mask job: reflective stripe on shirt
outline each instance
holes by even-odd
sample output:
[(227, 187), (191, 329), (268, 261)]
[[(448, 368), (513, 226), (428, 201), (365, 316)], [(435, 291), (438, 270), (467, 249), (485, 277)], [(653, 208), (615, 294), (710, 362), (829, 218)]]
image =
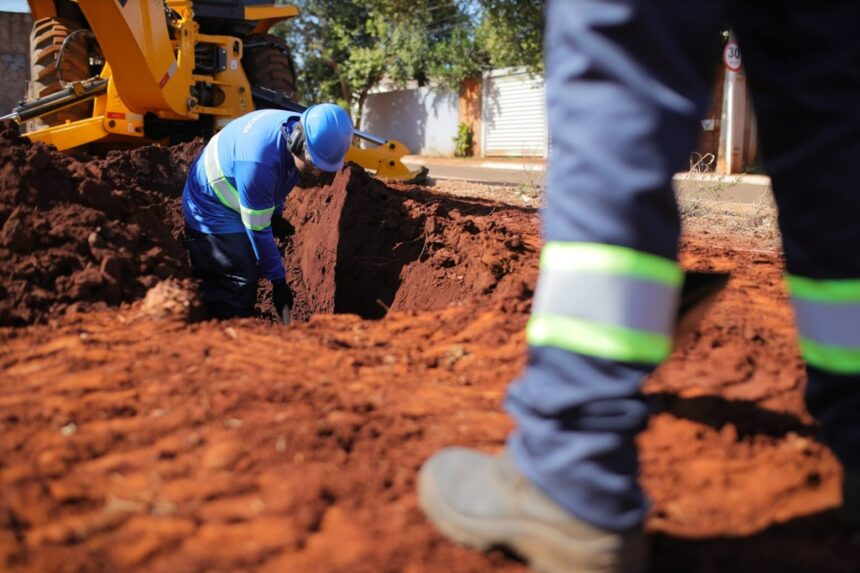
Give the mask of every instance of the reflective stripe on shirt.
[(248, 228), (255, 230), (261, 230), (271, 226), (271, 219), (274, 211), (274, 207), (266, 209), (260, 210), (249, 209), (244, 207), (240, 207), (240, 214), (243, 224)]
[(252, 230), (262, 230), (270, 226), (274, 207), (260, 210), (247, 208), (241, 205), (239, 193), (224, 175), (220, 165), (218, 150), (219, 132), (210, 141), (204, 151), (204, 166), (208, 183), (222, 204), (234, 211), (239, 213), (244, 226)]

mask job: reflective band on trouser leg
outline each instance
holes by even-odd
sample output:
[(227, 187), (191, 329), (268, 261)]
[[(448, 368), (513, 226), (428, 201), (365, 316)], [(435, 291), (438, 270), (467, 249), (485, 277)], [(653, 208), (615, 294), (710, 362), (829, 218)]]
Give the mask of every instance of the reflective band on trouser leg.
[(527, 336), (529, 344), (536, 346), (552, 346), (586, 355), (627, 362), (657, 364), (666, 358), (671, 350), (671, 335), (683, 273), (673, 260), (623, 247), (590, 243), (548, 242), (542, 253), (540, 273), (532, 317), (529, 322)]
[(204, 150), (204, 166), (208, 182), (210, 186), (223, 204), (236, 212), (240, 212), (239, 193), (228, 180), (224, 176), (220, 164), (218, 153), (218, 149), (219, 133), (214, 136)]
[(802, 354), (807, 363), (819, 369), (838, 374), (860, 374), (860, 279), (816, 280), (787, 274), (787, 280), (796, 316)]

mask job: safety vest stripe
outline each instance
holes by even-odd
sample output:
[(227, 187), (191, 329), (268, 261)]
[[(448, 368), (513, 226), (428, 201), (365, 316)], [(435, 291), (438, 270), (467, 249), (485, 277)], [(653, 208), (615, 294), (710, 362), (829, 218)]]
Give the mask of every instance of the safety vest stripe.
[(674, 261), (655, 255), (634, 250), (630, 248), (606, 244), (575, 242), (548, 242), (543, 249), (541, 257), (541, 269), (551, 269), (559, 271), (587, 271), (609, 275), (622, 275), (626, 277), (643, 279), (678, 287), (683, 282), (683, 273)]
[(808, 364), (819, 369), (839, 374), (860, 374), (860, 279), (835, 279), (823, 280), (791, 275), (786, 276), (795, 312), (802, 355)]
[(819, 280), (793, 275), (786, 275), (789, 288), (792, 296), (796, 298), (825, 303), (849, 302), (860, 304), (860, 279), (847, 279)]
[(204, 151), (204, 166), (208, 182), (218, 198), (223, 204), (234, 211), (239, 212), (241, 207), (239, 199), (239, 193), (224, 175), (220, 165), (218, 154), (218, 144), (220, 133), (214, 136), (207, 145)]
[(274, 207), (261, 210), (257, 210), (246, 208), (243, 205), (240, 209), (240, 214), (243, 224), (248, 228), (254, 230), (261, 230), (270, 226)]
[(664, 334), (671, 332), (677, 307), (678, 289), (664, 283), (629, 277), (598, 274), (590, 272), (559, 271), (545, 269), (541, 272), (534, 301), (534, 313), (570, 317), (609, 325)]
[(800, 346), (804, 360), (810, 365), (832, 373), (850, 375), (860, 375), (860, 347), (847, 348), (830, 345), (820, 344), (801, 335)]
[(223, 174), (218, 155), (218, 149), (219, 133), (214, 136), (206, 147), (204, 153), (204, 166), (208, 182), (218, 198), (227, 207), (239, 213), (244, 226), (252, 230), (262, 230), (270, 226), (274, 207), (263, 209), (251, 209), (241, 205), (239, 193)]
[(527, 326), (527, 340), (531, 346), (550, 346), (586, 355), (625, 362), (645, 364), (659, 364), (670, 354), (672, 341), (667, 335), (639, 331), (567, 317), (538, 314), (533, 314)]
[(841, 303), (829, 304), (794, 298), (793, 302), (798, 330), (802, 336), (818, 343), (831, 346), (860, 349), (860, 304), (849, 304)]

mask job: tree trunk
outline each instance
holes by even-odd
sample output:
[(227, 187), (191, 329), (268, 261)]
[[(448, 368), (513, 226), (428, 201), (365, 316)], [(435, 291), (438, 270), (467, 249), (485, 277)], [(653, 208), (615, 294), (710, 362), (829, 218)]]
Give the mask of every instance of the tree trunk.
[(339, 67), (336, 61), (329, 58), (325, 60), (328, 66), (331, 67), (335, 74), (338, 78), (340, 87), (341, 95), (343, 101), (350, 103), (352, 102), (352, 91), (350, 86), (346, 79), (339, 73)]
[(369, 88), (365, 88), (360, 92), (358, 100), (357, 112), (357, 116), (355, 120), (355, 125), (356, 129), (361, 129), (361, 121), (363, 117), (366, 100), (369, 94)]

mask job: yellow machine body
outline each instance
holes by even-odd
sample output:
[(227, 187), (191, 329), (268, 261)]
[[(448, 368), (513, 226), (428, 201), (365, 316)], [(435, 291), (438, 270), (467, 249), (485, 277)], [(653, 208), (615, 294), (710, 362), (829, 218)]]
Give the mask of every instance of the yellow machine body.
[[(144, 116), (151, 113), (163, 120), (197, 120), (202, 115), (212, 115), (214, 131), (218, 131), (230, 121), (255, 109), (251, 86), (242, 65), (243, 41), (238, 37), (202, 34), (194, 18), (193, 0), (76, 0), (102, 52), (105, 62), (100, 76), (107, 81), (107, 91), (94, 98), (92, 117), (30, 131), (25, 135), (32, 140), (50, 143), (62, 151), (93, 143), (125, 145), (158, 142), (147, 137), (144, 128)], [(346, 157), (380, 176), (401, 179), (414, 179), (421, 171), (411, 171), (399, 160), (410, 151), (397, 141), (387, 141), (375, 148), (365, 149), (353, 145)], [(255, 22), (254, 33), (264, 33), (277, 22), (297, 16), (299, 12), (296, 6), (270, 5), (244, 6), (246, 20)], [(217, 45), (226, 55), (226, 68), (209, 76), (195, 74), (195, 46), (200, 42)], [(219, 93), (217, 105), (203, 106), (192, 94), (192, 86), (202, 82)], [(53, 0), (28, 0), (34, 20), (57, 16)], [(165, 16), (165, 6), (178, 16), (169, 23)]]

